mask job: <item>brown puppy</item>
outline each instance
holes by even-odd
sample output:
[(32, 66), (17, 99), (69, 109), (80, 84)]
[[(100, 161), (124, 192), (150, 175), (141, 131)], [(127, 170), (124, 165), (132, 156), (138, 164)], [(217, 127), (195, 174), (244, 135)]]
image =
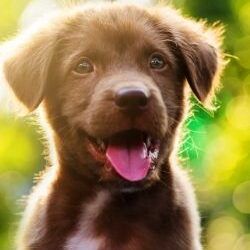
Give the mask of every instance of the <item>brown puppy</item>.
[(173, 10), (166, 8), (145, 8), (129, 5), (106, 4), (101, 7), (79, 7), (63, 11), (45, 23), (38, 26), (6, 45), (3, 69), (6, 80), (19, 100), (31, 111), (35, 110), (41, 102), (49, 127), (48, 131), (51, 136), (51, 150), (54, 161), (30, 196), (19, 235), (18, 249), (26, 250), (30, 249), (49, 250), (61, 249), (96, 250), (196, 250), (201, 249), (199, 220), (193, 190), (186, 173), (177, 166), (173, 151), (179, 127), (185, 113), (187, 82), (200, 102), (205, 102), (214, 88), (214, 79), (219, 75), (222, 62), (219, 34), (218, 30), (206, 28), (204, 24), (185, 19)]

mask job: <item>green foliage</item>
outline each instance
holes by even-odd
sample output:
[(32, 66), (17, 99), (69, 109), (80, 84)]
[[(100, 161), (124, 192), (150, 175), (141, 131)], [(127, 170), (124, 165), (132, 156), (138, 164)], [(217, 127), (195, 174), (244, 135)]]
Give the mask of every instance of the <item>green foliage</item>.
[(17, 0), (19, 1), (13, 0), (1, 0), (0, 3), (0, 35), (2, 38), (6, 38), (7, 36), (11, 35), (16, 32), (18, 20), (22, 11), (27, 3), (30, 1), (28, 0)]
[[(203, 220), (204, 229), (204, 240), (205, 248), (209, 250), (245, 250), (250, 249), (250, 230), (249, 226), (250, 204), (249, 192), (250, 188), (250, 48), (250, 2), (246, 0), (172, 0), (173, 4), (183, 9), (185, 13), (198, 19), (203, 18), (207, 19), (209, 23), (220, 20), (225, 24), (226, 28), (224, 48), (227, 54), (231, 55), (231, 61), (226, 70), (222, 80), (224, 87), (218, 96), (218, 110), (212, 115), (205, 111), (194, 100), (194, 114), (186, 123), (187, 130), (183, 145), (180, 149), (180, 155), (184, 160), (185, 167), (191, 169), (193, 174)], [(4, 250), (10, 249), (13, 239), (18, 210), (17, 201), (24, 194), (28, 194), (32, 177), (42, 166), (41, 147), (34, 127), (22, 119), (15, 120), (4, 112), (0, 112), (0, 241), (0, 248)], [(0, 0), (0, 38), (5, 39), (17, 31), (17, 23), (23, 9), (29, 1), (25, 0)]]
[(1, 249), (10, 249), (10, 247), (13, 243), (16, 220), (20, 218), (16, 214), (21, 211), (17, 201), (25, 194), (28, 194), (32, 181), (33, 173), (38, 171), (41, 166), (42, 160), (40, 156), (41, 154), (41, 146), (33, 127), (23, 120), (16, 120), (2, 112), (0, 115), (0, 222), (0, 241)]
[(205, 18), (211, 23), (220, 19), (225, 25), (226, 29), (224, 46), (227, 54), (231, 55), (231, 61), (226, 70), (222, 80), (224, 87), (218, 96), (219, 104), (220, 108), (215, 113), (213, 118), (196, 105), (195, 108), (195, 116), (187, 121), (187, 125), (189, 133), (181, 151), (183, 156), (189, 158), (186, 162), (186, 166), (192, 169), (195, 178), (203, 221), (204, 229), (204, 236), (205, 248), (211, 250), (245, 250), (250, 249), (250, 232), (249, 225), (250, 203), (249, 195), (250, 185), (250, 92), (250, 32), (250, 4), (248, 0), (224, 1), (213, 0), (207, 1), (194, 0), (190, 1), (183, 1), (186, 13), (198, 18)]

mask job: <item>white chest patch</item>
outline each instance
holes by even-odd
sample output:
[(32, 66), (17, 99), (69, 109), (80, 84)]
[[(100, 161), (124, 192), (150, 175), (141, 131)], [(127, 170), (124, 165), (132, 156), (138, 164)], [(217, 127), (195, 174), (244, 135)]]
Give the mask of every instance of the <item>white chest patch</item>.
[(110, 194), (106, 191), (101, 191), (96, 195), (95, 199), (88, 204), (84, 204), (84, 208), (81, 216), (80, 217), (79, 222), (77, 226), (77, 230), (70, 235), (66, 242), (65, 248), (63, 249), (68, 250), (98, 250), (104, 245), (105, 239), (105, 238), (95, 236), (93, 232), (93, 223), (104, 207), (110, 196)]

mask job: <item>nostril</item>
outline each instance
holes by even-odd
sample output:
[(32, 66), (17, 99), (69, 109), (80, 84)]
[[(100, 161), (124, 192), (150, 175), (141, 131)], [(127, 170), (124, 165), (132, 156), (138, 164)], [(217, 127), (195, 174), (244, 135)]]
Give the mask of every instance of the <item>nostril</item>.
[(149, 99), (149, 95), (144, 89), (131, 87), (125, 87), (118, 90), (115, 97), (115, 102), (118, 107), (125, 109), (141, 109), (146, 107), (148, 103)]
[(143, 97), (142, 95), (138, 101), (138, 103), (140, 107), (144, 107), (147, 106), (148, 102), (148, 98), (145, 94)]

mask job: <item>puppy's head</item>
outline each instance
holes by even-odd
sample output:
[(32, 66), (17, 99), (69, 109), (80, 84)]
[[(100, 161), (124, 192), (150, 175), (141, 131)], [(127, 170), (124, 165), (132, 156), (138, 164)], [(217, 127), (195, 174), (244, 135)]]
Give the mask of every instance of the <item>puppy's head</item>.
[(98, 177), (99, 181), (104, 182), (143, 185), (159, 179), (163, 171), (162, 166), (170, 154), (176, 129), (182, 118), (185, 104), (184, 100), (186, 80), (199, 101), (205, 102), (213, 89), (215, 79), (222, 62), (217, 33), (207, 29), (202, 25), (183, 18), (171, 9), (145, 9), (133, 6), (111, 5), (100, 8), (79, 8), (57, 17), (50, 23), (11, 43), (11, 49), (4, 61), (3, 68), (6, 79), (18, 99), (32, 112), (43, 101), (49, 122), (55, 131), (57, 144), (62, 154), (66, 152), (80, 163), (76, 167), (79, 173), (90, 173)]

